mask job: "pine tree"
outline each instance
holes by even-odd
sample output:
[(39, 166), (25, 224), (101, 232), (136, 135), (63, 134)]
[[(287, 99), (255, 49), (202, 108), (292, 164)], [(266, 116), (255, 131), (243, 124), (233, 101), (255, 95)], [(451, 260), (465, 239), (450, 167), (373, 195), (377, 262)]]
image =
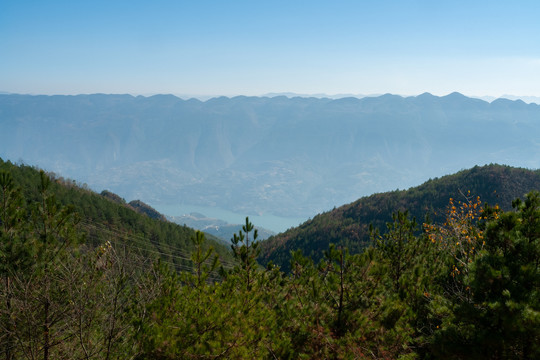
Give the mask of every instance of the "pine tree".
[(1, 346), (4, 350), (5, 358), (9, 360), (13, 359), (16, 345), (15, 326), (13, 319), (14, 309), (14, 292), (13, 288), (14, 277), (26, 271), (31, 264), (30, 247), (26, 244), (27, 240), (27, 236), (25, 226), (25, 209), (23, 205), (23, 198), (20, 189), (15, 186), (11, 173), (0, 171), (0, 273), (3, 283), (0, 296), (2, 300), (0, 315), (0, 328), (5, 335), (0, 338), (0, 342)]
[(531, 359), (540, 357), (540, 279), (540, 195), (536, 192), (527, 195), (525, 201), (517, 200), (513, 203), (515, 211), (498, 213), (487, 223), (484, 235), (485, 246), (469, 265), (469, 296), (450, 296), (450, 312), (442, 322), (441, 331), (435, 332), (433, 349), (437, 355), (455, 359), (464, 357), (482, 359)]
[[(259, 243), (257, 240), (258, 232), (250, 221), (248, 217), (246, 217), (245, 225), (243, 225), (242, 230), (237, 234), (235, 234), (231, 240), (232, 243), (231, 248), (232, 248), (234, 257), (240, 262), (240, 272), (244, 280), (245, 288), (249, 291), (252, 287), (255, 280), (255, 275), (259, 267), (257, 262), (257, 258), (260, 252)], [(250, 239), (250, 233), (253, 232), (252, 239)]]

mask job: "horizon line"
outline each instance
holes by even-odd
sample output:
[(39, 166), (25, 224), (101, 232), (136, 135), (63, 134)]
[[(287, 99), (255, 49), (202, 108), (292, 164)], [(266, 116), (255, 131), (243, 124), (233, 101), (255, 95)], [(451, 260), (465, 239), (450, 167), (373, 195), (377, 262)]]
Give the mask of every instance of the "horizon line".
[(135, 97), (143, 96), (147, 98), (162, 95), (170, 95), (185, 100), (195, 99), (204, 102), (209, 100), (223, 97), (227, 98), (244, 97), (262, 97), (270, 98), (282, 96), (289, 98), (308, 98), (329, 99), (334, 100), (346, 98), (355, 98), (360, 99), (368, 97), (378, 97), (386, 95), (390, 95), (399, 96), (403, 98), (416, 97), (423, 95), (429, 95), (440, 98), (454, 94), (458, 94), (469, 98), (482, 100), (490, 103), (498, 99), (505, 99), (515, 101), (520, 100), (528, 104), (533, 103), (540, 104), (540, 96), (528, 95), (520, 95), (504, 94), (499, 96), (489, 95), (467, 95), (455, 90), (445, 95), (435, 95), (427, 91), (422, 93), (413, 95), (409, 94), (401, 94), (388, 92), (384, 93), (359, 94), (349, 93), (338, 93), (334, 94), (318, 93), (299, 93), (286, 91), (282, 92), (270, 92), (257, 95), (235, 94), (222, 95), (216, 94), (196, 94), (174, 93), (161, 92), (151, 93), (109, 93), (101, 92), (85, 93), (67, 94), (55, 93), (51, 94), (37, 93), (22, 93), (6, 91), (0, 91), (0, 95), (18, 95), (41, 96), (70, 96), (93, 95), (129, 95)]

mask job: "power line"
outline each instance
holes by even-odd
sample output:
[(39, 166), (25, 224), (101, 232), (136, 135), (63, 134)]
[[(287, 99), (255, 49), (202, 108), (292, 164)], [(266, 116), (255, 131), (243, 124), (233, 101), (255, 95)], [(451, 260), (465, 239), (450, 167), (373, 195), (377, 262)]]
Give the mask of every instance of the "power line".
[[(191, 262), (191, 254), (180, 248), (171, 245), (158, 243), (157, 244), (142, 236), (104, 227), (99, 225), (81, 221), (81, 224), (87, 229), (94, 228), (92, 229), (106, 233), (112, 236), (112, 241), (119, 242), (121, 238), (146, 246), (150, 245), (157, 249), (157, 251), (130, 244), (124, 241), (123, 245), (140, 250), (160, 255), (164, 257), (168, 257)], [(233, 268), (236, 264), (219, 259), (221, 264), (226, 268)], [(160, 251), (160, 247), (170, 250), (172, 252), (176, 252), (177, 254)], [(211, 263), (212, 259), (207, 259), (204, 263)], [(95, 239), (100, 240), (97, 236)]]
[[(194, 267), (189, 265), (179, 263), (175, 263), (163, 258), (160, 258), (160, 261), (178, 270), (188, 271), (186, 272), (194, 273)], [(117, 244), (116, 246), (121, 246), (126, 247), (131, 249), (135, 249), (162, 255), (171, 256), (170, 254), (166, 254), (144, 248), (138, 247), (120, 240), (114, 239), (113, 238), (113, 242)], [(217, 281), (222, 280), (215, 275), (216, 269), (208, 276), (212, 280)], [(144, 267), (143, 265), (137, 264), (132, 264), (130, 265), (138, 268), (142, 270), (148, 270), (148, 267)], [(91, 237), (97, 240), (102, 240), (98, 236), (94, 234), (90, 234)]]
[[(151, 245), (158, 249), (157, 251), (131, 245), (127, 245), (141, 250), (158, 254), (167, 257), (167, 256), (178, 259), (191, 262), (191, 254), (182, 249), (171, 246), (169, 246), (169, 251), (178, 253), (178, 255), (171, 253), (166, 253), (159, 250), (159, 248), (166, 244), (156, 244), (151, 241), (150, 240), (140, 236), (134, 236), (133, 234), (121, 233), (117, 231), (112, 231), (108, 229), (99, 227), (91, 224), (86, 224), (85, 227), (92, 227), (96, 229), (116, 236), (112, 238), (114, 241), (118, 241), (123, 238), (129, 240), (134, 243), (140, 244), (146, 246)], [(235, 264), (220, 259), (220, 263), (227, 267), (231, 268), (235, 266)], [(209, 263), (213, 260), (207, 259), (204, 263)], [(165, 248), (168, 246), (163, 246)], [(126, 245), (129, 243), (125, 243)]]

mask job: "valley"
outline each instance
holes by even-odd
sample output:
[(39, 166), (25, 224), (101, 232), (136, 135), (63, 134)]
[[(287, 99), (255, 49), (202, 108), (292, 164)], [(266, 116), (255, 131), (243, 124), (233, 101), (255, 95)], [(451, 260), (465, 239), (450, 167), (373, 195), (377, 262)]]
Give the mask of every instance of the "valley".
[[(243, 217), (261, 214), (293, 219), (306, 219), (370, 194), (415, 186), (430, 178), (439, 177), (478, 165), (500, 163), (532, 169), (540, 167), (540, 146), (538, 142), (540, 105), (498, 98), (490, 103), (455, 93), (440, 97), (425, 93), (414, 97), (404, 97), (388, 94), (376, 97), (331, 99), (325, 98), (249, 97), (213, 98), (203, 102), (195, 99), (183, 100), (171, 95), (142, 96), (118, 95), (37, 96), (0, 94), (0, 120), (2, 124), (0, 157), (38, 166), (85, 184), (96, 191), (107, 189), (127, 199), (139, 199), (155, 207), (179, 204), (225, 209)], [(277, 232), (296, 224), (292, 221), (269, 229)]]

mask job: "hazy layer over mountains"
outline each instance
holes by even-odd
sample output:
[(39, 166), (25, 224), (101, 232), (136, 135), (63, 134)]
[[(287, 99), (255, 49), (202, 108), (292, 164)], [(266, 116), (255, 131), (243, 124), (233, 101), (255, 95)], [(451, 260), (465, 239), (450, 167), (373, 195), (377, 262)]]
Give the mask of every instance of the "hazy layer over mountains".
[(0, 157), (37, 166), (86, 183), (95, 190), (108, 189), (128, 199), (140, 199), (149, 204), (187, 204), (219, 207), (244, 214), (271, 214), (287, 217), (308, 217), (372, 193), (417, 185), (432, 177), (440, 176), (473, 166), (494, 162), (530, 168), (540, 168), (540, 106), (501, 98), (490, 103), (455, 93), (440, 98), (426, 93), (415, 97), (385, 95), (378, 97), (330, 99), (324, 98), (250, 97), (216, 98), (203, 102), (194, 99), (185, 100), (169, 95), (147, 97), (124, 95), (35, 96), (23, 95), (0, 95)]

